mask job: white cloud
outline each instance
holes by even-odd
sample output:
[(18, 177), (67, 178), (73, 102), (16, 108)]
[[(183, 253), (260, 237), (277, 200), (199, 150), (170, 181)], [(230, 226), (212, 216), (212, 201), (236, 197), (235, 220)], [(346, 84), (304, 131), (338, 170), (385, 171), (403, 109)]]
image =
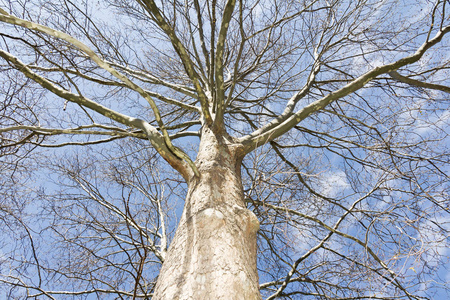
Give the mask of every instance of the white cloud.
[(423, 223), (419, 228), (419, 237), (422, 241), (424, 249), (424, 253), (423, 256), (428, 265), (433, 266), (437, 266), (441, 260), (450, 255), (450, 250), (447, 246), (448, 233), (450, 230), (450, 217), (446, 216), (442, 216), (437, 218), (433, 220), (429, 220)]
[(416, 133), (422, 136), (426, 135), (426, 134), (430, 133), (437, 128), (444, 126), (449, 122), (450, 118), (450, 110), (447, 110), (443, 112), (438, 116), (434, 116), (428, 120), (427, 121), (421, 120), (418, 121), (417, 130), (416, 128)]
[(320, 181), (320, 189), (322, 194), (328, 197), (334, 197), (341, 192), (351, 186), (348, 182), (347, 177), (345, 173), (341, 171), (336, 172), (329, 172), (322, 174)]

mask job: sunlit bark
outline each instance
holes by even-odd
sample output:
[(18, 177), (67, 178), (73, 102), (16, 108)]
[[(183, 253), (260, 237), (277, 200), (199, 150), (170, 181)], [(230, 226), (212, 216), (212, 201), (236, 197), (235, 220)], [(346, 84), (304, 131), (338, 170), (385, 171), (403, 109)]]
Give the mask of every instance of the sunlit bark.
[(191, 179), (183, 213), (175, 236), (171, 244), (167, 257), (161, 270), (153, 299), (261, 299), (256, 264), (256, 233), (259, 227), (259, 223), (255, 215), (246, 208), (240, 175), (240, 164), (242, 152), (242, 146), (235, 144), (225, 136), (220, 135), (205, 127), (202, 132), (202, 139), (196, 162), (200, 173), (200, 177)]

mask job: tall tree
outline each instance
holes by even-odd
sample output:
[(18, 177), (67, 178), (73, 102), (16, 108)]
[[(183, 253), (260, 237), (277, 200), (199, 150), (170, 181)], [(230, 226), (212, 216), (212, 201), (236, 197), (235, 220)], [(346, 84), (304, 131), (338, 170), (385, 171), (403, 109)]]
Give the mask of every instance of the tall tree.
[(3, 225), (0, 258), (1, 287), (10, 298), (64, 298), (241, 299), (428, 299), (448, 293), (449, 198), (448, 107), (450, 84), (449, 1), (252, 0), (168, 1), (137, 0), (81, 1), (30, 1), (2, 1), (0, 6), (1, 66), (1, 184), (0, 221)]

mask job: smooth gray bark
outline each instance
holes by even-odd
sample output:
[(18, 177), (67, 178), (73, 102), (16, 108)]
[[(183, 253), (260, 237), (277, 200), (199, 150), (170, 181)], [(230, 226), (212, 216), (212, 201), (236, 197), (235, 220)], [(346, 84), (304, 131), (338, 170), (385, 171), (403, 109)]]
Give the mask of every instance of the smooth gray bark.
[(256, 264), (256, 233), (259, 227), (259, 223), (255, 215), (245, 207), (243, 191), (240, 175), (240, 151), (242, 147), (232, 143), (220, 135), (215, 135), (210, 129), (204, 129), (196, 164), (201, 175), (200, 178), (193, 178), (190, 183), (183, 214), (178, 228), (159, 276), (153, 299), (250, 299), (261, 299)]

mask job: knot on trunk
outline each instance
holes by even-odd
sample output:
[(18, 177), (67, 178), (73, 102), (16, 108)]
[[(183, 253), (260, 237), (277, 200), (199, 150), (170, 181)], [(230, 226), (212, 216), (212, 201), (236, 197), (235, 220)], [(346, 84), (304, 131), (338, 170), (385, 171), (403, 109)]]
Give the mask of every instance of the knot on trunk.
[(255, 214), (251, 211), (249, 209), (234, 205), (233, 208), (234, 215), (242, 228), (246, 231), (247, 234), (251, 235), (255, 233), (259, 230), (259, 226), (260, 224)]

